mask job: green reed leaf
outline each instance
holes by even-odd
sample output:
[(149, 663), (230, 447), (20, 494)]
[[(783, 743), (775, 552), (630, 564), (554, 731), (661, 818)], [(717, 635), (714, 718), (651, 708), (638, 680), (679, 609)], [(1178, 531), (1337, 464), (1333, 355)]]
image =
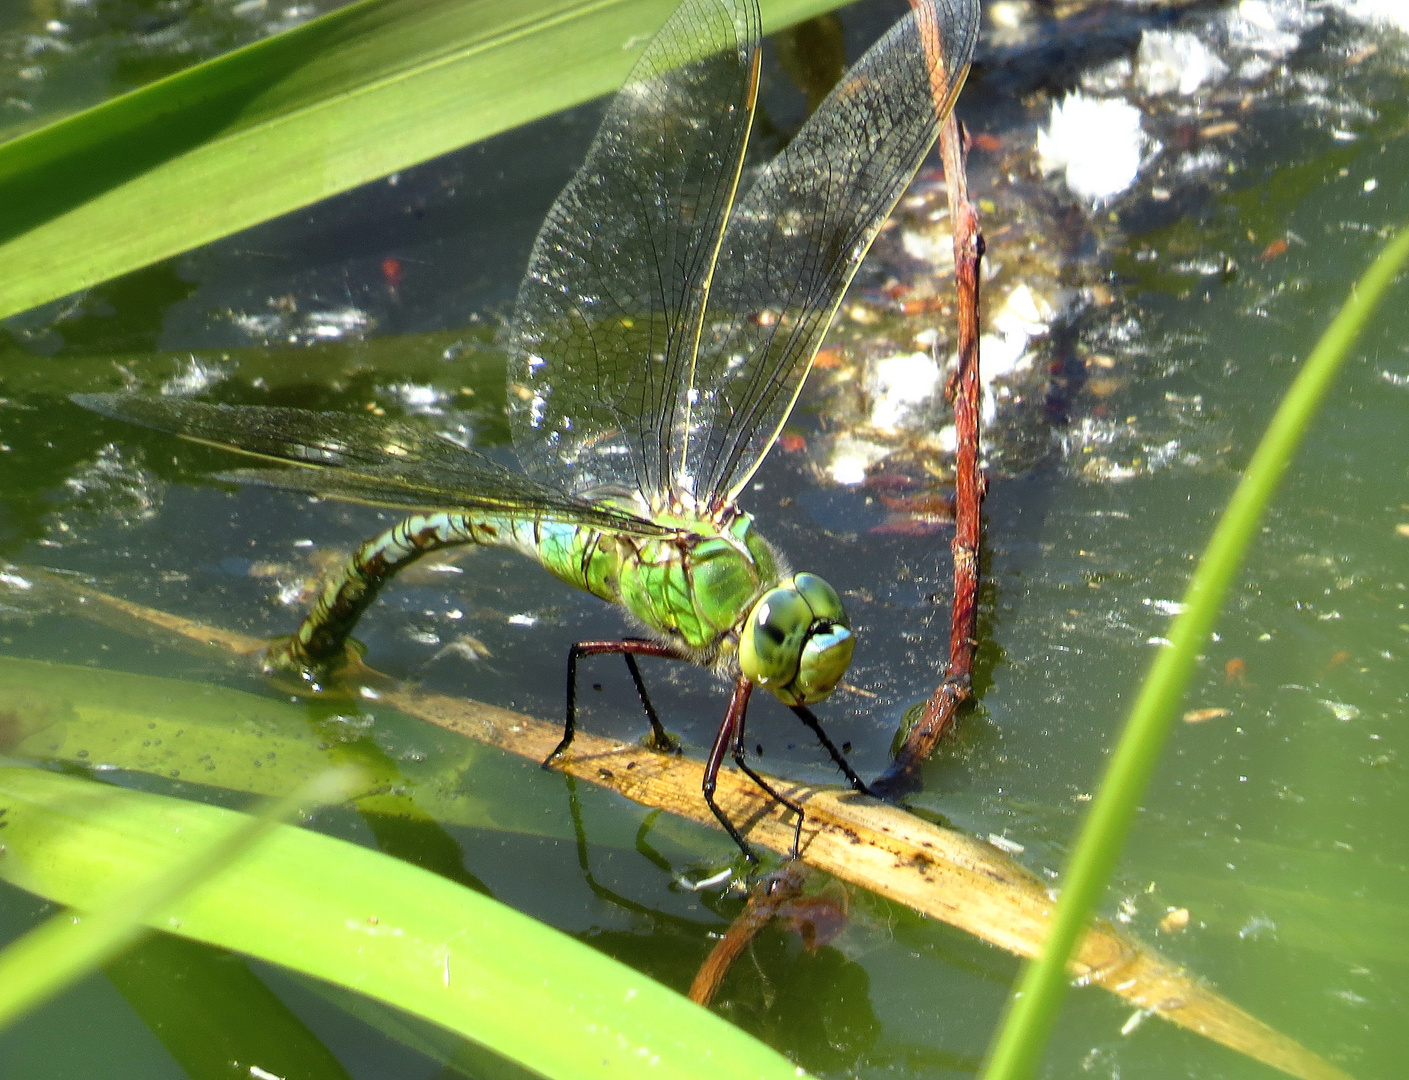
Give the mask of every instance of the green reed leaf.
[[(624, 1077), (793, 1080), (801, 1074), (787, 1059), (687, 999), (566, 935), (462, 886), (374, 851), (290, 826), (272, 826), (264, 840), (210, 883), (152, 914), (149, 924), (182, 936), (244, 953), (373, 997), (456, 1032), (543, 1076), (589, 1080)], [(109, 895), (112, 881), (146, 876), (223, 837), (245, 816), (224, 809), (89, 782), (33, 768), (0, 768), (0, 801), (7, 849), (0, 876), (53, 901), (83, 909)]]
[[(0, 317), (9, 316), (396, 172), (512, 127), (613, 90), (622, 82), (637, 53), (675, 6), (675, 0), (364, 0), (0, 145)], [(774, 0), (763, 5), (770, 30), (836, 5), (837, 0)]]
[[(256, 817), (237, 816), (196, 844), (185, 843), (169, 860), (122, 875), (116, 881), (140, 880), (138, 885), (115, 892), (111, 887), (74, 903), (84, 914), (60, 913), (32, 930), (0, 952), (0, 1029), (9, 1024), (110, 960), (142, 934), (146, 923), (202, 885), (220, 877), (287, 818), (309, 806), (340, 801), (366, 781), (353, 769), (328, 769)], [(91, 785), (99, 795), (120, 790)]]
[(1022, 1080), (1035, 1074), (1068, 984), (1066, 965), (1107, 884), (1165, 742), (1197, 660), (1258, 529), (1263, 514), (1348, 353), (1409, 256), (1408, 227), (1392, 239), (1357, 284), (1313, 350), (1270, 422), (1202, 557), (1184, 597), (1184, 607), (1171, 626), (1168, 643), (1159, 650), (1127, 720), (1062, 879), (1061, 891), (1043, 956), (1024, 967), (992, 1046), (982, 1080)]

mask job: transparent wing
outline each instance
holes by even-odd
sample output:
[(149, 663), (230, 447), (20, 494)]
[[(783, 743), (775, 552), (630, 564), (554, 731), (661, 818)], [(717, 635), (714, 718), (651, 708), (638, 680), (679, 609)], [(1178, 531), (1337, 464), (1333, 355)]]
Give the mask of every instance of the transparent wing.
[(696, 371), (683, 483), (692, 486), (697, 499), (712, 507), (735, 498), (757, 468), (787, 418), (833, 314), (869, 246), (931, 147), (962, 83), (978, 34), (979, 0), (938, 0), (904, 16), (845, 76), (785, 150), (739, 199), (726, 232), (713, 282)]
[(508, 469), (428, 427), (375, 417), (287, 408), (228, 406), (131, 394), (74, 394), (77, 404), (112, 417), (181, 436), (195, 442), (301, 468), (232, 470), (221, 477), (237, 481), (279, 487), (365, 504), (406, 509), (442, 510), (473, 509), (500, 514), (585, 524), (640, 535), (661, 535), (668, 530), (628, 513), (582, 499)]
[(613, 486), (641, 493), (658, 507), (683, 459), (686, 400), (709, 280), (737, 183), (756, 96), (759, 19), (756, 0), (685, 0), (647, 48), (609, 109), (582, 167), (556, 200), (538, 236), (508, 330), (510, 419), (516, 447), (527, 472), (575, 492)]

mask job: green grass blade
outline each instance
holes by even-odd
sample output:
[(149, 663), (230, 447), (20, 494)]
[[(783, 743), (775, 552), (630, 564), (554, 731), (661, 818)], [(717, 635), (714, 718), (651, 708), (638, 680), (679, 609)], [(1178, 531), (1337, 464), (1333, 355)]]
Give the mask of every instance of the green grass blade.
[[(548, 1078), (591, 1080), (649, 1075), (654, 1080), (795, 1080), (802, 1073), (781, 1055), (671, 990), (545, 925), (459, 885), (376, 852), (305, 830), (277, 825), (263, 842), (223, 872), (218, 888), (202, 888), (164, 911), (154, 925), (189, 938), (229, 948), (371, 996), (463, 1035)], [(185, 850), (227, 834), (235, 812), (141, 792), (98, 785), (38, 769), (0, 768), (0, 807), (7, 822), (0, 876), (56, 902), (81, 907), (104, 895), (115, 876), (144, 876)]]
[[(0, 317), (12, 315), (406, 168), (501, 131), (615, 89), (638, 52), (676, 4), (671, 0), (364, 0), (319, 19), (174, 75), (0, 145)], [(764, 4), (766, 25), (774, 29), (835, 5), (838, 0), (775, 0)]]
[(145, 870), (140, 884), (114, 897), (97, 894), (76, 905), (86, 911), (79, 918), (68, 912), (54, 916), (0, 952), (0, 1029), (10, 1024), (110, 960), (145, 932), (145, 925), (171, 904), (226, 871), (285, 819), (307, 806), (343, 800), (362, 781), (354, 770), (329, 770), (319, 775), (257, 817), (231, 822), (233, 826), (210, 837), (207, 842), (171, 861)]
[(1185, 595), (1184, 609), (1171, 626), (1170, 641), (1157, 655), (1130, 714), (1063, 877), (1061, 891), (1043, 956), (1025, 967), (992, 1046), (982, 1080), (1023, 1080), (1035, 1074), (1067, 986), (1066, 963), (1106, 886), (1163, 747), (1199, 653), (1214, 626), (1224, 598), (1256, 533), (1263, 513), (1351, 347), (1409, 256), (1408, 228), (1393, 239), (1364, 274), (1312, 352), (1274, 416), (1218, 524)]

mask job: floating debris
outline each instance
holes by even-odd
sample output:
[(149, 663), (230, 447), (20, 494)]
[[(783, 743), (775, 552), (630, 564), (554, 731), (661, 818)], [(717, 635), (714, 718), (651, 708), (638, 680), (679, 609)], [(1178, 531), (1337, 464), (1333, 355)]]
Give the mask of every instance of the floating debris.
[(1188, 927), (1190, 920), (1190, 913), (1187, 908), (1179, 907), (1169, 907), (1165, 916), (1158, 923), (1158, 929), (1163, 933), (1180, 933)]
[[(447, 656), (453, 656), (462, 660), (476, 663), (493, 656), (492, 652), (482, 641), (470, 634), (461, 634), (446, 644), (431, 657), (432, 662)], [(455, 617), (452, 613), (449, 617)]]
[(1211, 720), (1225, 718), (1233, 714), (1231, 709), (1218, 707), (1191, 710), (1184, 713), (1182, 718), (1184, 722), (1193, 724), (1206, 722)]
[(1329, 709), (1339, 722), (1348, 722), (1358, 719), (1361, 715), (1361, 710), (1356, 706), (1346, 703), (1324, 699), (1320, 702)]
[(206, 391), (228, 378), (234, 370), (234, 365), (227, 362), (203, 360), (192, 354), (181, 370), (161, 383), (159, 391), (164, 396), (193, 396)]
[(989, 833), (986, 840), (993, 846), (1010, 855), (1018, 855), (1027, 851), (1024, 845), (999, 834)]
[(939, 365), (928, 353), (917, 352), (883, 359), (874, 362), (865, 386), (873, 401), (869, 420), (872, 427), (882, 432), (893, 433), (905, 425), (920, 407), (932, 401), (938, 391), (941, 373)]
[(1137, 54), (1134, 73), (1140, 87), (1148, 95), (1177, 94), (1184, 97), (1190, 96), (1207, 83), (1218, 81), (1228, 73), (1228, 67), (1211, 48), (1190, 31), (1148, 30), (1143, 33)]
[(1078, 198), (1096, 204), (1105, 203), (1129, 189), (1134, 182), (1146, 151), (1147, 139), (1142, 127), (1142, 114), (1138, 108), (1122, 100), (1094, 98), (1077, 91), (1052, 104), (1048, 126), (1037, 134), (1037, 154), (1044, 173), (1062, 173), (1067, 188)]

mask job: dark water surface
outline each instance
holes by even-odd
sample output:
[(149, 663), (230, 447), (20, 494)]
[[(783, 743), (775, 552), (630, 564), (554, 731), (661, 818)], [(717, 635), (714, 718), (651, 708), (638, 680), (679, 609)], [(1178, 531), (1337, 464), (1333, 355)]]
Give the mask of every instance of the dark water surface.
[[(1007, 163), (1032, 205), (1063, 206), (1074, 236), (1047, 238), (1073, 289), (1102, 302), (1070, 304), (1034, 348), (1038, 371), (1083, 372), (1025, 438), (1035, 465), (996, 474), (988, 503), (978, 703), (931, 764), (914, 807), (1020, 847), (1019, 860), (1054, 880), (1122, 718), (1216, 519), (1277, 400), (1354, 280), (1409, 209), (1409, 36), (1329, 12), (1271, 60), (1273, 75), (1144, 109), (1159, 138), (1131, 191), (1097, 207)], [(507, 449), (502, 358), (492, 344), (543, 212), (584, 151), (600, 108), (587, 105), (10, 322), (0, 337), (0, 559), (83, 572), (108, 592), (259, 636), (290, 631), (299, 616), (293, 588), (325, 548), (345, 550), (389, 520), (377, 511), (204, 482), (229, 458), (81, 412), (65, 395), (125, 386), (205, 393), (213, 400), (457, 415), (487, 445)], [(1204, 718), (1177, 729), (1103, 910), (1255, 1014), (1364, 1079), (1404, 1076), (1409, 979), (1409, 733), (1409, 294), (1401, 284), (1357, 349), (1291, 472), (1207, 650), (1185, 708)], [(857, 892), (842, 936), (814, 954), (770, 930), (725, 985), (720, 1010), (821, 1076), (951, 1076), (975, 1073), (1017, 963), (1003, 952)], [(568, 792), (561, 778), (505, 761), (484, 774), (507, 828), (449, 824), (460, 867), (498, 897), (682, 989), (739, 901), (681, 890), (673, 875), (724, 866), (730, 851), (715, 834), (662, 822), (652, 842), (673, 867), (668, 873), (633, 845), (643, 812), (599, 791)], [(848, 692), (818, 711), (864, 776), (883, 769), (900, 715), (929, 692), (947, 635), (948, 532), (886, 529), (872, 489), (833, 484), (820, 457), (775, 451), (745, 501), (769, 537), (844, 593), (861, 636)], [(472, 550), (443, 570), (402, 577), (360, 627), (375, 667), (439, 690), (558, 717), (564, 652), (573, 640), (622, 634), (622, 619), (509, 554)], [(0, 1038), (0, 1076), (42, 1080), (185, 1076), (109, 980), (95, 977)], [(1048, 1077), (1256, 1078), (1272, 1072), (1154, 1019), (1131, 1026), (1128, 1006), (1089, 989), (1072, 994), (1046, 1067)], [(0, 598), (0, 653), (260, 689), (249, 675), (62, 614), (13, 584)], [(459, 1076), (303, 982), (264, 968), (258, 972), (360, 1078)], [(1028, 73), (1039, 50), (990, 43), (964, 120), (1027, 154), (1050, 101), (1081, 75), (1040, 87)], [(710, 742), (725, 692), (700, 672), (643, 664), (663, 715), (697, 755)], [(828, 783), (835, 775), (785, 711), (762, 701), (749, 720), (769, 771)], [(620, 665), (600, 660), (587, 671), (586, 725), (634, 738), (639, 716)], [(384, 715), (354, 719), (410, 770), (455, 750), (443, 734)], [(1177, 140), (1211, 103), (1249, 118), (1222, 143)], [(0, 886), (0, 937), (16, 936), (46, 911), (28, 895)], [(797, 429), (816, 443), (863, 420), (819, 413), (828, 396), (807, 394)], [(883, 3), (844, 12), (851, 56), (900, 9)], [(123, 782), (222, 802), (229, 793), (131, 772)], [(359, 819), (332, 814), (329, 831), (375, 843)], [(1002, 169), (976, 151), (975, 170), (1000, 198)], [(1076, 66), (1088, 75), (1120, 48), (1104, 41)], [(1014, 263), (1000, 229), (990, 229), (990, 263)], [(1171, 909), (1188, 909), (1187, 930), (1159, 929)], [(574, 841), (574, 811), (587, 842), (589, 876)], [(1234, 54), (1205, 23), (1182, 27)]]

